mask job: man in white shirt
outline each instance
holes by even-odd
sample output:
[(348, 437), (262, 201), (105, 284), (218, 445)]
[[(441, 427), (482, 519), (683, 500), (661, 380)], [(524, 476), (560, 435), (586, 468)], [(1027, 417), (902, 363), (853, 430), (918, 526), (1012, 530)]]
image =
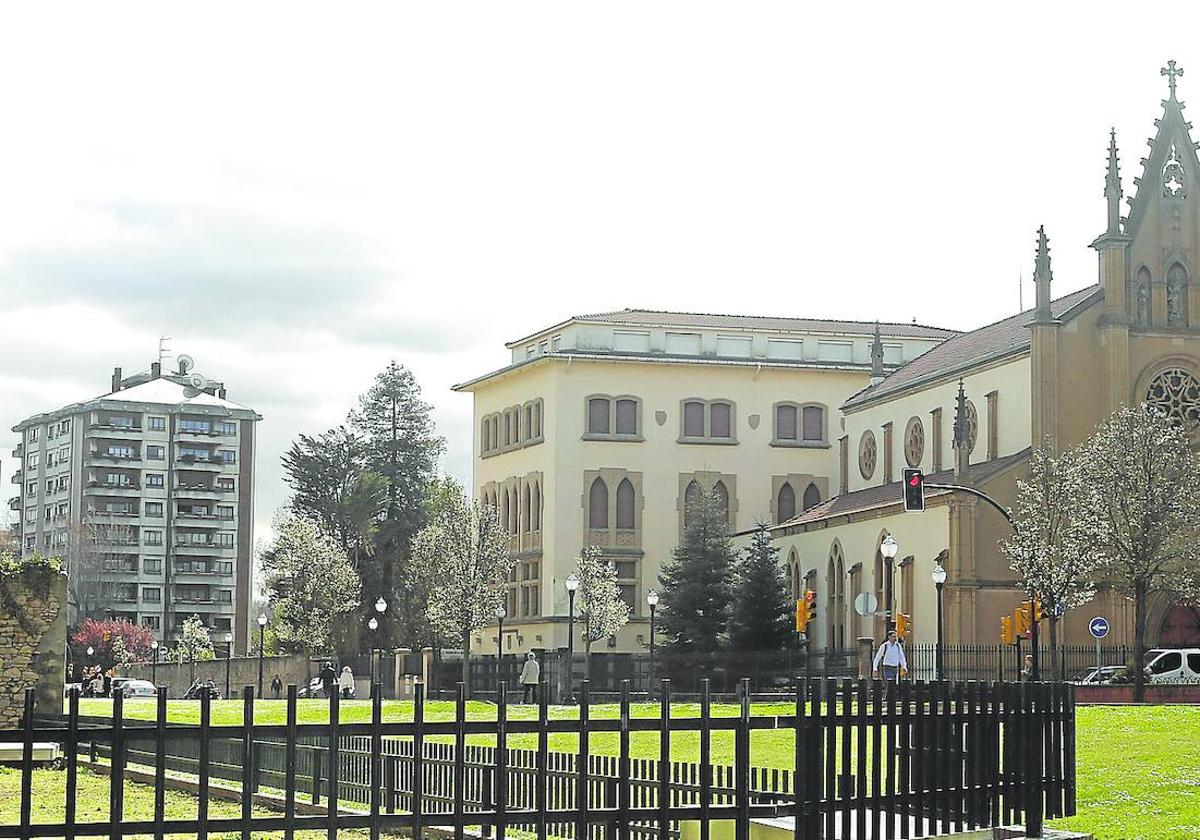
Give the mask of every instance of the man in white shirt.
[(879, 679), (881, 667), (884, 681), (897, 682), (900, 677), (907, 674), (907, 663), (903, 645), (899, 643), (896, 631), (893, 629), (888, 631), (887, 639), (880, 646), (875, 655), (873, 662), (873, 676)]

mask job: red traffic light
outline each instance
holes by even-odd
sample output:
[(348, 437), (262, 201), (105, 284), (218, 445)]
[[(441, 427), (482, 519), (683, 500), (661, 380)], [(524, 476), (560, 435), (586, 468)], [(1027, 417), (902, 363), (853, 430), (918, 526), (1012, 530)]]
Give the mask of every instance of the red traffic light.
[(908, 482), (910, 486), (916, 487), (920, 485), (922, 476), (918, 473), (914, 473), (909, 479)]
[(906, 468), (903, 472), (903, 507), (906, 512), (921, 512), (925, 511), (924, 488), (924, 476), (922, 471), (918, 469)]

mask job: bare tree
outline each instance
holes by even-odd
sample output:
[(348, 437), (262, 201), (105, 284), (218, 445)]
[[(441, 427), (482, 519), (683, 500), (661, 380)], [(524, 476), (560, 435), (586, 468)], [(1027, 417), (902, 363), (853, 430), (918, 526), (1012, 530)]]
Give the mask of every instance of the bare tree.
[(590, 546), (582, 550), (577, 561), (578, 595), (584, 626), (585, 658), (585, 672), (590, 675), (591, 651), (593, 642), (615, 634), (629, 620), (629, 606), (620, 598), (620, 589), (616, 581), (616, 570), (612, 561), (601, 556), (601, 548)]
[(1152, 595), (1191, 600), (1200, 592), (1197, 540), (1200, 536), (1200, 458), (1192, 451), (1186, 431), (1172, 418), (1152, 406), (1124, 407), (1109, 417), (1081, 447), (1083, 490), (1079, 504), (1083, 528), (1093, 541), (1104, 574), (1133, 598), (1135, 613), (1134, 664), (1135, 700), (1143, 700), (1145, 681), (1143, 661), (1146, 646), (1148, 606)]
[(117, 524), (83, 523), (71, 528), (60, 554), (68, 580), (69, 623), (73, 626), (88, 618), (103, 618), (113, 610), (117, 595), (122, 584), (110, 574), (128, 568), (132, 559), (134, 572), (138, 561), (138, 536), (135, 527)]
[(1017, 481), (1018, 497), (1014, 521), (1016, 533), (1000, 546), (1020, 580), (1022, 588), (1039, 598), (1050, 615), (1050, 649), (1056, 677), (1060, 676), (1057, 633), (1058, 616), (1064, 611), (1084, 604), (1095, 595), (1097, 559), (1087, 528), (1087, 518), (1078, 515), (1079, 500), (1083, 494), (1083, 472), (1079, 454), (1073, 451), (1056, 456), (1047, 444), (1032, 451), (1029, 479)]
[(508, 551), (507, 537), (500, 525), (495, 507), (470, 502), (460, 494), (446, 494), (431, 515), (431, 522), (414, 537), (412, 547), (414, 570), (426, 583), (428, 617), (435, 630), (445, 640), (461, 640), (463, 656), (462, 680), (470, 695), (469, 666), (471, 632), (484, 628), (494, 617), (496, 607), (504, 601), (515, 560)]

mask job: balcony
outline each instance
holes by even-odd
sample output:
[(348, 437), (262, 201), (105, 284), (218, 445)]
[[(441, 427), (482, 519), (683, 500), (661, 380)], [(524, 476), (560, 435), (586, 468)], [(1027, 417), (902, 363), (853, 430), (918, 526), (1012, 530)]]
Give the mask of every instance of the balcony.
[(205, 542), (198, 542), (178, 541), (174, 543), (174, 550), (176, 554), (199, 555), (211, 555), (234, 551), (234, 546), (229, 546), (223, 545), (215, 541)]
[(90, 463), (114, 464), (124, 466), (135, 466), (140, 467), (142, 464), (142, 456), (138, 453), (134, 453), (130, 455), (109, 453), (100, 451), (92, 451), (87, 454), (87, 458)]
[(112, 495), (120, 497), (135, 497), (140, 495), (141, 485), (137, 483), (120, 484), (94, 481), (89, 481), (85, 487), (84, 495)]
[(191, 455), (180, 455), (176, 460), (176, 469), (189, 469), (203, 471), (220, 470), (224, 463), (220, 458), (214, 457), (203, 458)]
[(225, 495), (231, 494), (234, 490), (210, 484), (201, 483), (185, 484), (180, 483), (176, 485), (175, 492), (178, 497), (185, 498), (219, 498)]
[(12, 457), (19, 459), (23, 458), (24, 450), (23, 443), (18, 443), (11, 452)]
[(104, 522), (127, 522), (140, 518), (141, 514), (137, 511), (112, 511), (100, 509), (88, 509), (84, 515), (91, 521)]
[(19, 511), (21, 507), (21, 496), (10, 497), (9, 504), (9, 509), (15, 511)]
[(13, 473), (11, 479), (11, 483), (19, 485), (23, 483), (23, 470), (19, 469)]
[(231, 563), (229, 570), (222, 569), (215, 565), (196, 565), (185, 563), (176, 563), (173, 568), (173, 574), (177, 577), (194, 576), (206, 578), (212, 578), (216, 577), (225, 578), (233, 578), (233, 573)]
[(140, 438), (144, 431), (141, 426), (137, 426), (96, 422), (88, 425), (85, 430), (85, 437), (102, 437), (120, 439), (124, 440), (134, 438)]

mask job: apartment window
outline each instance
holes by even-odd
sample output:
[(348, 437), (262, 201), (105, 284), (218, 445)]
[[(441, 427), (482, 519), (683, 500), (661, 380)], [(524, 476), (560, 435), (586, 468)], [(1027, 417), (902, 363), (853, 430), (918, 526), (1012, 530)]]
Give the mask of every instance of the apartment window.
[(131, 459), (135, 456), (133, 446), (113, 444), (108, 444), (106, 451), (107, 455), (112, 458), (127, 459)]
[(69, 432), (71, 428), (71, 419), (63, 419), (59, 424), (59, 434), (65, 434)]
[(163, 544), (163, 531), (156, 529), (143, 529), (143, 540), (144, 544), (157, 546)]
[(227, 631), (231, 630), (231, 618), (214, 617), (213, 622), (214, 629), (218, 630)]
[(34, 548), (36, 545), (36, 535), (31, 534), (25, 537), (25, 548)]
[(165, 477), (163, 474), (155, 473), (146, 473), (146, 486), (149, 488), (163, 488), (165, 485)]
[(36, 443), (39, 439), (39, 427), (33, 427), (28, 430), (28, 443)]
[(164, 450), (163, 446), (149, 445), (146, 448), (146, 457), (150, 460), (163, 460), (164, 456)]
[(638, 435), (638, 401), (631, 399), (618, 399), (615, 404), (616, 434), (621, 435)]
[(27, 468), (31, 470), (38, 469), (40, 462), (40, 455), (37, 453), (32, 453), (27, 458)]
[(231, 532), (221, 532), (216, 535), (216, 544), (221, 547), (228, 548), (232, 548), (234, 544), (234, 534)]
[(225, 464), (232, 464), (236, 462), (236, 452), (233, 450), (220, 450), (219, 455), (221, 462)]
[(718, 336), (717, 341), (717, 355), (725, 357), (750, 357), (752, 354), (752, 339), (749, 337), (740, 337)]
[(218, 489), (226, 491), (233, 491), (235, 487), (235, 482), (233, 478), (226, 477), (222, 477), (217, 480), (216, 485)]
[(208, 460), (210, 453), (208, 449), (194, 446), (181, 446), (179, 449), (180, 459)]
[(145, 559), (143, 562), (143, 572), (147, 574), (152, 574), (157, 575), (162, 573), (162, 559)]
[(231, 603), (232, 590), (217, 590), (215, 593), (215, 601), (218, 603)]
[(707, 401), (699, 400), (688, 400), (683, 403), (681, 443), (736, 443), (735, 432), (734, 407), (732, 403), (722, 400)]
[(618, 330), (614, 332), (613, 347), (614, 351), (633, 352), (648, 352), (650, 348), (650, 333), (641, 331), (626, 331)]
[(64, 463), (69, 460), (70, 454), (70, 445), (60, 447), (58, 451), (58, 459), (59, 463)]
[(58, 503), (55, 513), (56, 519), (63, 519), (68, 515), (69, 509), (69, 502)]
[(148, 517), (163, 517), (163, 502), (145, 502), (145, 515)]
[(37, 492), (37, 481), (32, 481), (27, 483), (26, 488), (26, 495), (31, 496), (36, 496)]
[(161, 601), (161, 587), (143, 587), (142, 592), (142, 601), (147, 602), (156, 603)]
[(52, 494), (55, 490), (55, 481), (52, 479), (46, 481), (46, 487), (45, 489), (47, 494)]
[(64, 490), (68, 488), (70, 484), (70, 474), (65, 474), (58, 477), (58, 490)]
[(210, 430), (210, 424), (207, 420), (181, 419), (179, 422), (179, 427), (181, 431), (200, 433), (208, 433)]
[(818, 356), (821, 361), (843, 362), (851, 362), (853, 358), (853, 342), (824, 341), (818, 341)]
[(218, 505), (216, 509), (217, 517), (224, 520), (232, 520), (234, 517), (234, 507), (231, 505)]
[(237, 431), (237, 424), (233, 422), (220, 422), (218, 425), (218, 430), (221, 434), (226, 436), (235, 435)]
[(700, 333), (667, 332), (665, 338), (665, 348), (667, 353), (685, 355), (699, 355), (701, 351), (702, 341)]
[(28, 525), (32, 525), (36, 524), (37, 518), (37, 507), (27, 507), (25, 514), (25, 523)]
[(781, 339), (767, 339), (767, 355), (769, 359), (792, 360), (803, 360), (803, 342), (799, 340)]
[(166, 418), (161, 416), (149, 416), (147, 420), (147, 426), (150, 431), (166, 431)]
[(606, 398), (589, 398), (588, 403), (588, 433), (592, 435), (606, 435), (610, 433), (610, 401)]

